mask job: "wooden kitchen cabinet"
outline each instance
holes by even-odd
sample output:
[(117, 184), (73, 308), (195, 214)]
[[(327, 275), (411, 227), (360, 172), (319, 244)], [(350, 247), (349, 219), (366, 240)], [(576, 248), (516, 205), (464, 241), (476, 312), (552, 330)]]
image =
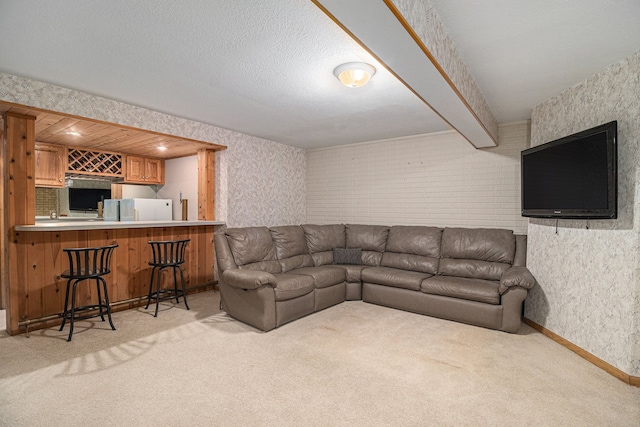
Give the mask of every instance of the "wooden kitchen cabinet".
[(127, 155), (126, 158), (126, 166), (125, 183), (161, 184), (164, 184), (164, 160), (160, 159), (153, 159)]
[(145, 163), (145, 167), (146, 173), (145, 182), (149, 183), (158, 184), (164, 184), (164, 160), (158, 159), (146, 159)]
[(60, 145), (35, 142), (35, 185), (38, 187), (63, 188), (65, 184), (66, 158), (66, 147)]

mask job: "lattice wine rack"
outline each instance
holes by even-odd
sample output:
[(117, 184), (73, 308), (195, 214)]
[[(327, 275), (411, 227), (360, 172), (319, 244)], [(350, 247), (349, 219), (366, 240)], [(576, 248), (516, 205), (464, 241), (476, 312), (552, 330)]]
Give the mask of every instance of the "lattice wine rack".
[(95, 174), (113, 176), (123, 176), (123, 161), (121, 153), (104, 152), (92, 150), (88, 150), (72, 147), (68, 147), (68, 171), (71, 172), (85, 174)]

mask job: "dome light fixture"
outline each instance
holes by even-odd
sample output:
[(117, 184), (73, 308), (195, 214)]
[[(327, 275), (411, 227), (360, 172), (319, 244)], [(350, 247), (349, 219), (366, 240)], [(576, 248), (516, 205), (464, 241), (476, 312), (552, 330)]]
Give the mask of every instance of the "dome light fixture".
[(376, 69), (370, 64), (359, 62), (351, 62), (340, 65), (334, 69), (334, 74), (343, 85), (350, 88), (355, 88), (364, 86), (376, 72)]

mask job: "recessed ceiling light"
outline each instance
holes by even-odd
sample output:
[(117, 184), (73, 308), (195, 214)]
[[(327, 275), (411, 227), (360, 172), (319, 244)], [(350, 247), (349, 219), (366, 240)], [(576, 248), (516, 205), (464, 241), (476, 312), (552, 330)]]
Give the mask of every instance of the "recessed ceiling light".
[(357, 88), (365, 85), (375, 73), (376, 69), (372, 66), (370, 64), (358, 62), (351, 62), (340, 65), (334, 69), (334, 74), (344, 86), (351, 88)]
[(156, 148), (160, 151), (166, 151), (167, 149), (167, 147), (163, 146), (159, 146)]
[(65, 131), (64, 133), (68, 135), (75, 136), (80, 136), (82, 135), (78, 132), (72, 131)]

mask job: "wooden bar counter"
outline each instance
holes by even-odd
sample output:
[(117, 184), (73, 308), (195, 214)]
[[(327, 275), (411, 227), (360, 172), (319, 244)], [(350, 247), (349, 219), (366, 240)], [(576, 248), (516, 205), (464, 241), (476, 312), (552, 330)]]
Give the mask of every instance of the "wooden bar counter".
[[(7, 333), (16, 334), (61, 323), (66, 283), (59, 275), (68, 268), (68, 259), (63, 252), (63, 248), (102, 246), (116, 242), (119, 246), (113, 253), (110, 274), (105, 277), (112, 306), (115, 310), (136, 307), (147, 294), (150, 276), (149, 262), (152, 258), (148, 240), (190, 239), (184, 267), (186, 286), (192, 290), (212, 288), (214, 284), (214, 228), (224, 223), (215, 221), (215, 152), (227, 147), (202, 141), (180, 139), (175, 141), (175, 136), (151, 133), (175, 142), (174, 148), (180, 147), (180, 157), (188, 154), (197, 155), (197, 221), (121, 222), (89, 221), (67, 218), (52, 222), (36, 216), (36, 177), (47, 166), (36, 162), (36, 114), (43, 114), (45, 119), (51, 112), (28, 108), (23, 111), (6, 111), (1, 114), (3, 125), (0, 137), (0, 196), (0, 308), (6, 309)], [(86, 305), (96, 286), (79, 286), (79, 305)], [(118, 138), (130, 130), (137, 132), (142, 130), (123, 129), (116, 124)], [(85, 122), (82, 118), (69, 116), (62, 121)], [(121, 147), (118, 141), (101, 141), (100, 146), (112, 144)], [(88, 120), (92, 124), (106, 125), (101, 122)], [(169, 283), (168, 277), (163, 277), (164, 285)], [(90, 140), (83, 143), (93, 146)], [(101, 174), (90, 172), (93, 177)], [(145, 156), (131, 152), (127, 154)]]
[[(16, 264), (9, 268), (11, 276), (9, 291), (10, 315), (7, 320), (7, 330), (11, 335), (60, 323), (59, 315), (63, 310), (66, 281), (59, 276), (68, 268), (68, 259), (61, 249), (75, 247), (91, 247), (116, 243), (120, 246), (115, 249), (111, 265), (111, 273), (105, 277), (109, 291), (109, 297), (114, 309), (129, 308), (140, 305), (140, 298), (147, 296), (151, 269), (148, 263), (152, 258), (148, 241), (157, 240), (191, 239), (186, 252), (186, 261), (183, 265), (186, 289), (214, 285), (214, 246), (213, 242), (214, 228), (225, 223), (216, 221), (147, 221), (113, 222), (95, 220), (91, 221), (44, 221), (31, 225), (15, 225), (13, 233)], [(85, 305), (94, 297), (95, 286), (80, 286), (78, 305)], [(169, 284), (169, 274), (164, 274), (163, 280), (165, 285)]]

